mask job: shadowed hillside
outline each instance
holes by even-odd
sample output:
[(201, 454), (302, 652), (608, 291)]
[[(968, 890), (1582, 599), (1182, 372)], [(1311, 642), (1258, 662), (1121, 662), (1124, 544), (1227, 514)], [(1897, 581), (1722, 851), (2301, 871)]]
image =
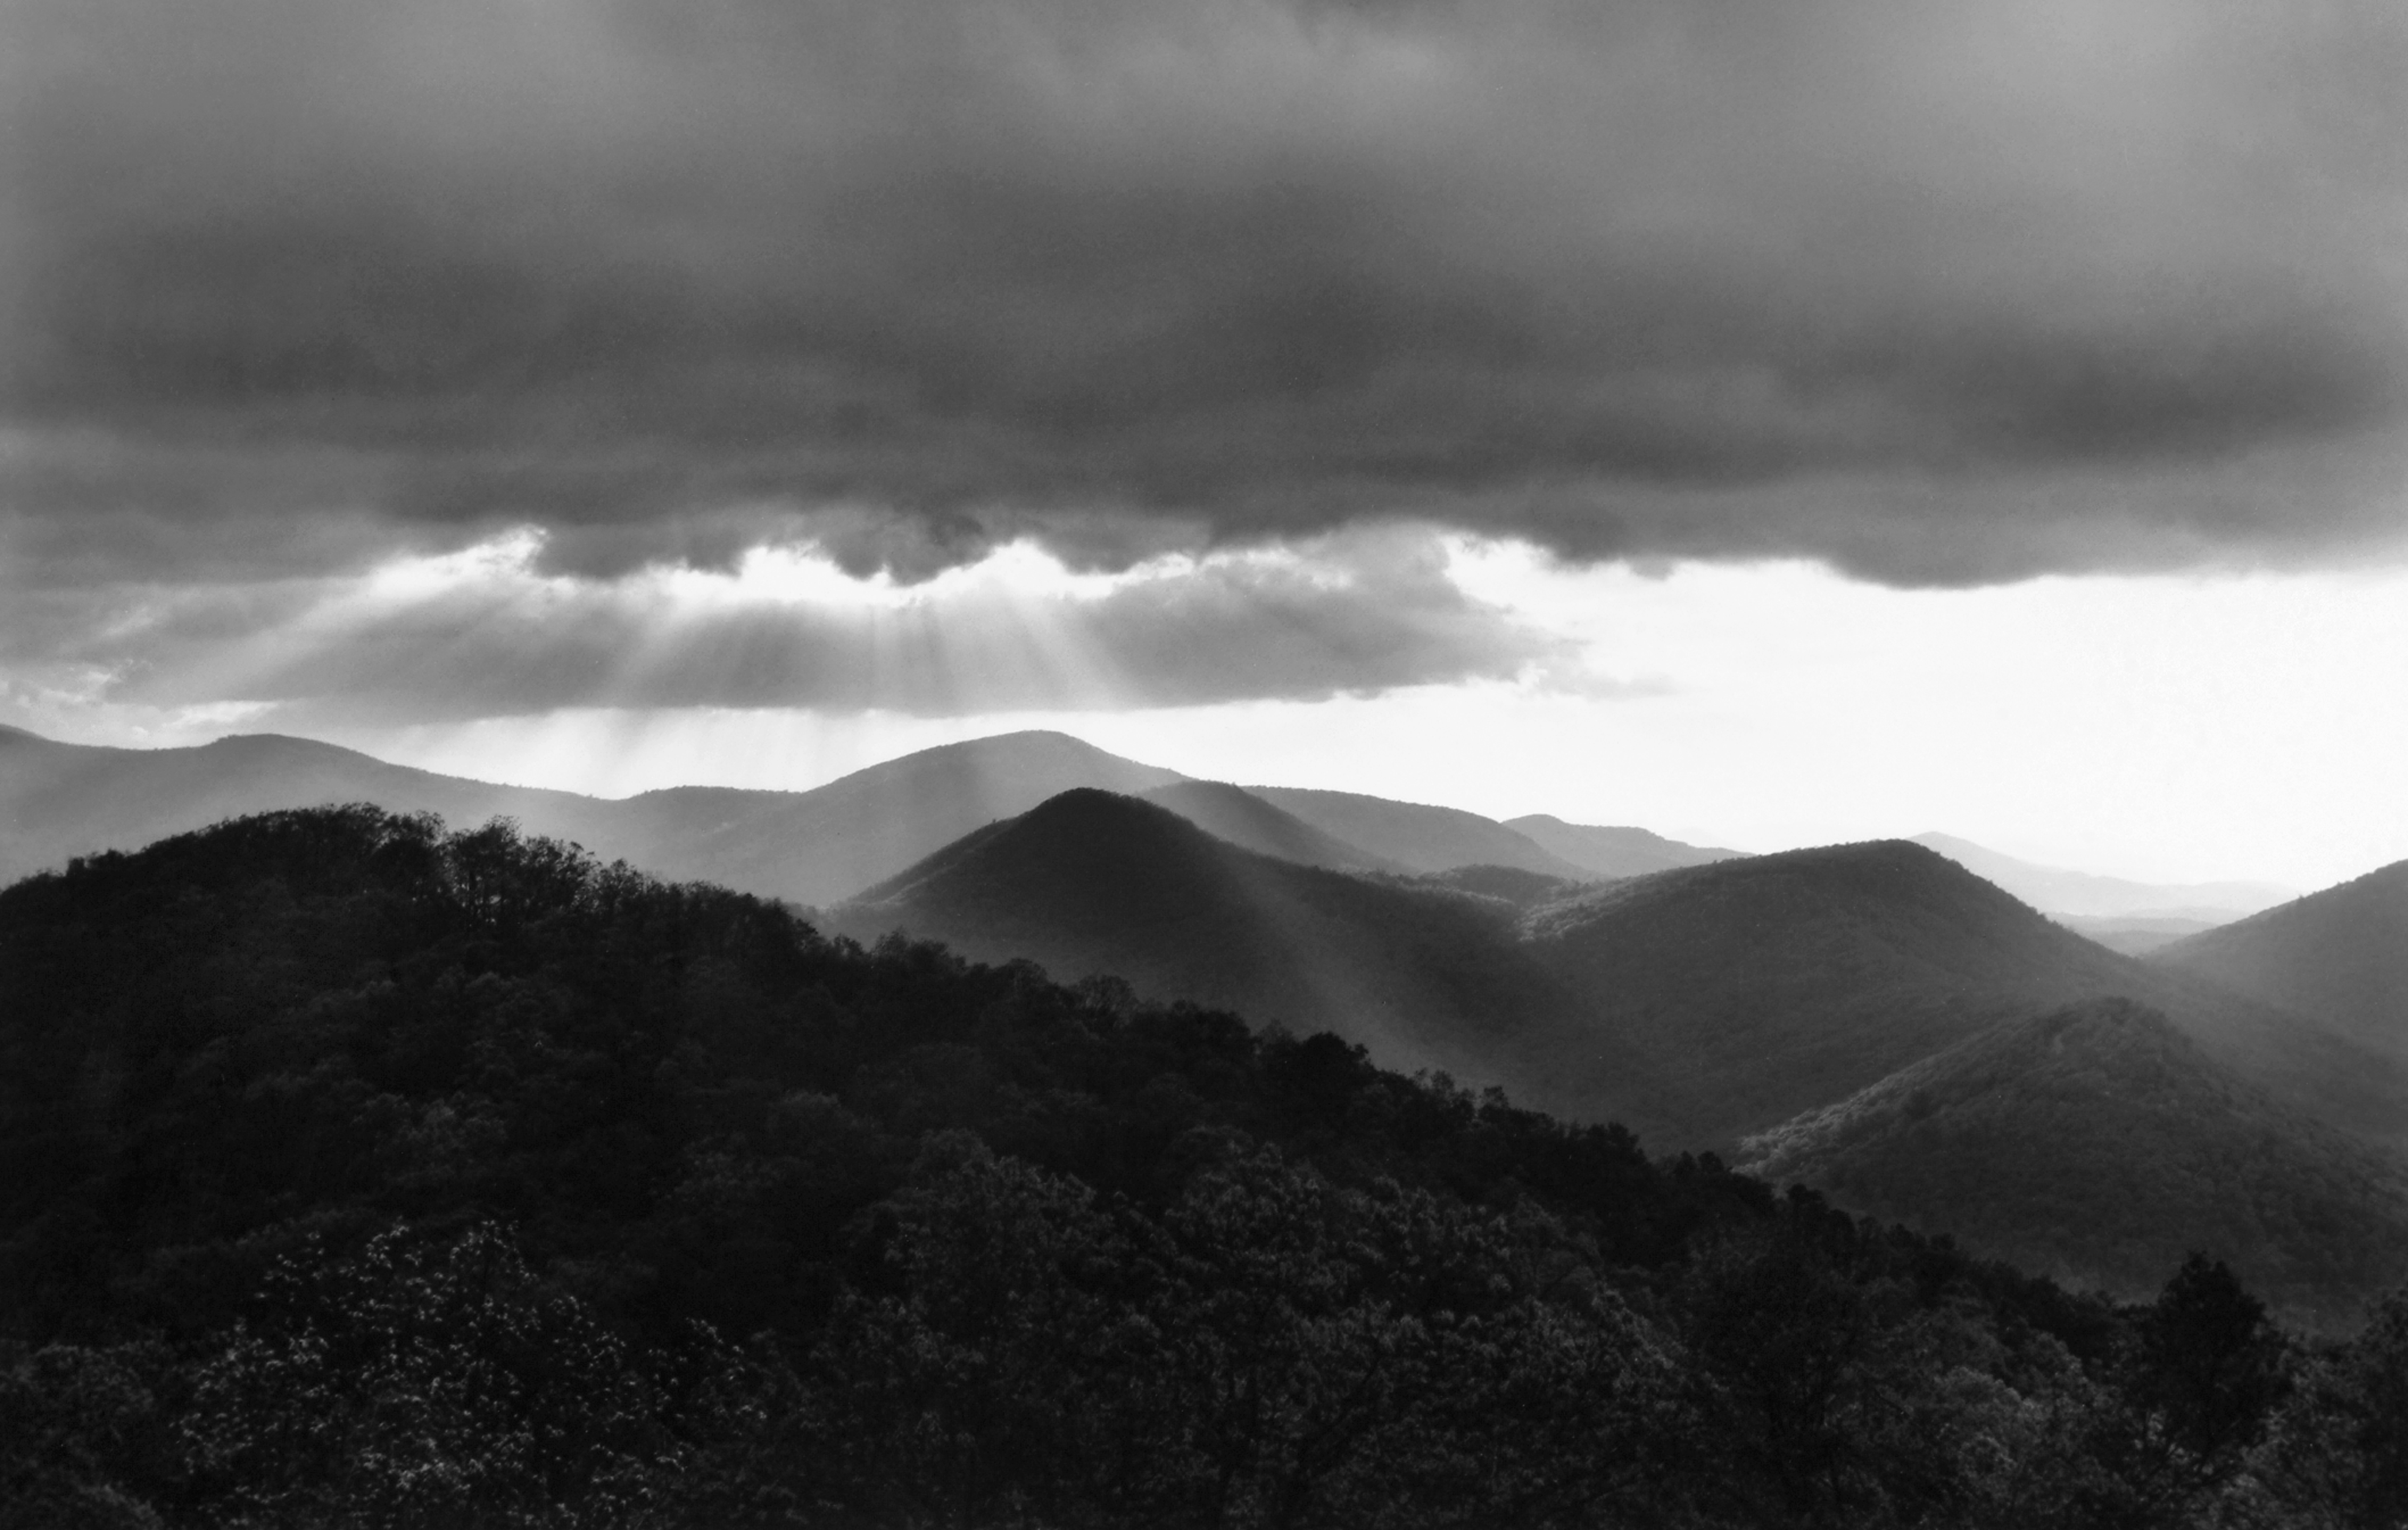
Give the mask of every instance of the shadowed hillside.
[(1372, 854), (1320, 830), (1253, 793), (1227, 783), (1184, 780), (1142, 793), (1144, 799), (1171, 810), (1215, 837), (1251, 851), (1303, 865), (1347, 871), (1397, 872), (1404, 869), (1396, 863)]
[(1747, 852), (1684, 844), (1639, 827), (1572, 824), (1552, 815), (1535, 814), (1506, 821), (1506, 826), (1525, 836), (1551, 853), (1602, 878), (1623, 878), (1741, 857)]
[(2206, 978), (2272, 1003), (2331, 1022), (2393, 1058), (2408, 1057), (2408, 862), (2400, 862), (2332, 888), (2162, 948), (2149, 958), (2157, 966)]
[(1148, 994), (1226, 1006), (1299, 1029), (1326, 1027), (1367, 1045), (1389, 1066), (1436, 1066), (1510, 1084), (1540, 1105), (1590, 1120), (1623, 1119), (1654, 1141), (1726, 1151), (1744, 1136), (1845, 1097), (1996, 1022), (2100, 996), (2126, 996), (2163, 1010), (2228, 1067), (2325, 1122), (2381, 1140), (2408, 1126), (2408, 1071), (2328, 1026), (2123, 957), (2082, 938), (1937, 853), (1899, 840), (1744, 858), (1571, 891), (1516, 867), (1459, 868), (1425, 882), (1353, 877), (1250, 854), (1151, 806), (1080, 792), (967, 837), (834, 914), (838, 926), (868, 938), (898, 926), (990, 961), (1027, 956), (1062, 979), (1112, 972)]
[(1126, 979), (1142, 995), (1223, 1006), (1300, 1032), (1324, 1028), (1368, 1046), (1386, 1066), (1441, 1066), (1476, 1080), (1522, 1083), (1519, 1051), (1567, 1012), (1563, 995), (1514, 939), (1509, 905), (1407, 882), (1367, 879), (1266, 857), (1218, 840), (1166, 808), (1101, 792), (1074, 791), (969, 837), (828, 914), (835, 927), (867, 939), (898, 928), (987, 962), (1027, 957), (1062, 981), (1105, 973)]
[(2229, 1263), (2292, 1319), (2340, 1327), (2356, 1321), (2363, 1293), (2408, 1278), (2408, 1179), (2397, 1162), (2286, 1110), (2232, 1076), (2162, 1015), (2122, 1000), (2095, 1000), (1990, 1028), (1847, 1097), (1748, 1139), (1742, 1156), (1749, 1173), (1814, 1186), (1853, 1209), (1954, 1234), (1974, 1248), (2074, 1284), (2098, 1284), (2128, 1298), (2156, 1286), (2166, 1265), (2196, 1248)]
[(1182, 780), (1179, 773), (1120, 758), (1065, 734), (1025, 731), (934, 748), (865, 768), (809, 792), (796, 794), (692, 787), (642, 794), (626, 804), (646, 815), (660, 848), (645, 865), (666, 876), (702, 879), (815, 906), (852, 895), (987, 822), (1026, 811), (1047, 798), (1078, 786), (1134, 794)]
[(1536, 953), (1586, 1003), (1593, 1030), (1616, 1034), (1653, 1060), (1664, 1094), (1633, 1098), (1607, 1076), (1587, 1083), (1569, 1059), (1562, 1086), (1660, 1140), (1720, 1146), (1849, 1094), (2001, 1020), (2096, 996), (2123, 995), (2162, 1009), (2226, 1063), (2329, 1122), (2378, 1137), (2408, 1124), (2408, 1075), (2324, 1026), (2123, 957), (2077, 936), (1946, 858), (1906, 841), (1879, 841), (1736, 860), (1615, 883), (1534, 911), (1526, 925)]
[[(1117, 971), (1147, 994), (1187, 997), (1302, 1026), (1331, 1025), (1394, 1066), (1441, 1065), (1586, 1120), (1616, 1120), (1670, 1147), (1743, 1149), (1772, 1179), (1799, 1179), (1865, 1209), (1964, 1234), (1985, 1250), (2132, 1294), (2195, 1246), (2236, 1262), (2303, 1323), (2344, 1324), (2366, 1292), (2408, 1276), (2408, 1180), (2392, 1156), (2324, 1122), (2351, 1122), (2375, 1137), (2402, 1119), (2398, 1071), (2311, 1022), (2137, 963), (2084, 939), (1942, 856), (1905, 841), (1880, 842), (1749, 858), (1575, 889), (1512, 867), (1464, 868), (1409, 882), (1354, 879), (1248, 855), (1138, 802), (1078, 792), (965, 840), (840, 913), (845, 927), (867, 936), (893, 922), (986, 960), (1026, 954), (1061, 978)], [(1936, 1099), (1956, 1112), (1927, 1127)]]

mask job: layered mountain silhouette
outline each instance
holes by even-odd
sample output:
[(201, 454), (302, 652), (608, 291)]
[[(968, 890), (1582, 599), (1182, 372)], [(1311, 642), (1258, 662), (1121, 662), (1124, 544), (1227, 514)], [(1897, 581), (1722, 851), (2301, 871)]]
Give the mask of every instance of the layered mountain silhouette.
[(2162, 968), (2205, 978), (2279, 1006), (2331, 1022), (2391, 1057), (2408, 1056), (2408, 862), (2401, 862), (2248, 918), (2163, 947), (2151, 959)]
[(2199, 916), (2134, 914), (2130, 915), (2058, 915), (2058, 922), (2085, 937), (2123, 954), (2140, 956), (2229, 922), (2224, 916), (2203, 917)]
[(529, 832), (567, 839), (666, 878), (704, 880), (810, 905), (835, 900), (887, 876), (968, 832), (1078, 785), (1137, 793), (1184, 779), (1178, 773), (1120, 758), (1061, 733), (1019, 733), (922, 751), (801, 793), (686, 786), (615, 800), (485, 783), (394, 765), (330, 744), (276, 736), (236, 736), (198, 748), (147, 751), (65, 745), (10, 729), (0, 746), (0, 883), (98, 850), (134, 848), (230, 817), (283, 808), (363, 800), (396, 812), (432, 811), (457, 824), (511, 816)]
[(2145, 915), (2221, 922), (2264, 909), (2296, 895), (2293, 890), (2265, 882), (2239, 881), (2183, 884), (2153, 884), (2030, 863), (1947, 834), (1925, 833), (1913, 841), (1939, 852), (2044, 911), (2059, 915), (2095, 917)]
[(2397, 1162), (2294, 1112), (2238, 1079), (2165, 1015), (2123, 999), (2100, 999), (1997, 1024), (1844, 1098), (1747, 1139), (1742, 1166), (1779, 1181), (1805, 1182), (1866, 1213), (1954, 1234), (1969, 1246), (2067, 1281), (2140, 1297), (2192, 1248), (2226, 1261), (2291, 1319), (2330, 1328), (2354, 1323), (2364, 1293), (2396, 1282), (2408, 1268), (2408, 1181)]
[(1661, 1065), (1660, 1095), (1623, 1097), (1609, 1080), (1597, 1083), (1598, 1103), (1647, 1134), (1727, 1150), (1738, 1137), (1846, 1094), (2014, 1014), (2107, 991), (2127, 974), (2111, 954), (2074, 937), (1991, 884), (1920, 846), (1886, 841), (1793, 851), (1672, 871), (1609, 885), (1534, 912), (1526, 934), (1548, 965), (1578, 988), (1600, 1027), (1626, 1036)]
[[(1151, 998), (1193, 1000), (1298, 1032), (1334, 1030), (1395, 1067), (1437, 1067), (1572, 1117), (1624, 1122), (1656, 1148), (1743, 1151), (1769, 1174), (1815, 1182), (1844, 1205), (1958, 1230), (1984, 1248), (2107, 1284), (2157, 1279), (2175, 1244), (2213, 1243), (2290, 1308), (2321, 1315), (2379, 1268), (2398, 1280), (2399, 1179), (2389, 1149), (2408, 1137), (2407, 864), (2166, 946), (2144, 964), (2101, 947), (1931, 848), (1893, 840), (1753, 857), (1538, 817), (1509, 825), (1469, 813), (1347, 794), (1199, 782), (1049, 733), (1010, 735), (921, 751), (802, 794), (685, 788), (614, 801), (446, 778), (310, 741), (262, 735), (184, 751), (92, 750), (0, 729), (0, 879), (265, 808), (355, 800), (472, 824), (498, 815), (652, 871), (829, 907), (825, 922), (867, 940), (899, 927), (986, 961), (1032, 960), (1064, 979), (1112, 974)], [(2159, 925), (2196, 915), (2125, 913), (2063, 919)]]
[(1506, 821), (1506, 826), (1525, 836), (1552, 854), (1601, 878), (1617, 879), (1741, 857), (1748, 852), (1685, 844), (1638, 827), (1573, 824), (1548, 814), (1532, 814)]
[(2092, 997), (2125, 996), (2161, 1009), (2223, 1064), (2332, 1123), (2374, 1137), (2397, 1135), (2408, 1122), (2408, 1071), (2329, 1028), (2182, 976), (2154, 969), (2083, 938), (1948, 859), (1909, 841), (1880, 841), (1727, 861), (1608, 885), (1533, 913), (1527, 933), (1547, 965), (1579, 992), (1592, 1017), (1656, 1059), (1665, 1094), (1654, 1099), (1612, 1099), (1609, 1085), (1592, 1092), (1637, 1126), (1718, 1146), (1846, 1094), (1999, 1021)]
[(1810, 1182), (1844, 1206), (1959, 1234), (1975, 1248), (2134, 1295), (2196, 1246), (2228, 1258), (2298, 1322), (2345, 1324), (2365, 1294), (2408, 1276), (2408, 1171), (2382, 1137), (2408, 1122), (2408, 1082), (2398, 1065), (2328, 1025), (2100, 948), (1928, 848), (1895, 840), (1733, 859), (1598, 884), (1502, 865), (1412, 877), (1354, 875), (1263, 855), (1220, 840), (1151, 804), (1082, 790), (969, 836), (831, 914), (840, 929), (866, 939), (898, 927), (984, 960), (1029, 957), (1060, 979), (1116, 973), (1150, 997), (1190, 1000), (1361, 1042), (1390, 1066), (1438, 1066), (1553, 1111), (1630, 1125), (1652, 1147), (1734, 1152), (1770, 1179)]
[(1145, 799), (1174, 812), (1220, 839), (1257, 852), (1303, 865), (1347, 871), (1400, 872), (1406, 868), (1327, 834), (1254, 793), (1224, 782), (1183, 780), (1142, 794)]
[(1426, 879), (1365, 879), (1254, 855), (1159, 814), (1090, 792), (971, 836), (832, 914), (841, 928), (867, 938), (898, 927), (988, 960), (1025, 955), (1063, 979), (1116, 972), (1154, 997), (1191, 999), (1363, 1041), (1395, 1066), (1441, 1065), (1509, 1083), (1533, 1104), (1591, 1119), (1618, 1119), (1661, 1146), (1731, 1150), (1741, 1137), (1835, 1101), (2003, 1021), (2100, 996), (2128, 996), (2164, 1011), (2221, 1065), (2331, 1124), (2380, 1137), (2408, 1124), (2408, 1070), (2332, 1029), (2186, 977), (2148, 967), (2083, 938), (1933, 851), (1896, 840), (1735, 859), (1598, 885), (1577, 885), (1515, 867), (1461, 868)]
[(1509, 866), (1577, 880), (1593, 879), (1594, 873), (1541, 847), (1527, 836), (1500, 822), (1462, 809), (1406, 803), (1350, 793), (1312, 789), (1256, 786), (1248, 791), (1325, 833), (1412, 872), (1432, 872), (1480, 865)]
[(1492, 864), (1577, 880), (1600, 875), (1595, 867), (1556, 857), (1508, 826), (1466, 811), (1340, 793), (1270, 788), (1251, 792), (1120, 757), (1058, 732), (1010, 733), (914, 752), (802, 793), (685, 786), (615, 799), (491, 783), (406, 767), (320, 741), (269, 735), (236, 736), (194, 748), (141, 750), (70, 745), (0, 726), (0, 884), (101, 850), (129, 850), (232, 817), (279, 808), (359, 801), (403, 812), (434, 811), (454, 824), (512, 817), (528, 832), (567, 839), (666, 878), (699, 879), (816, 907), (853, 894), (979, 827), (1024, 812), (1063, 791), (1086, 787), (1155, 798), (1224, 839), (1301, 864), (1366, 872), (1424, 873)]
[[(1127, 760), (1057, 732), (1022, 732), (930, 749), (868, 767), (806, 793), (748, 792), (719, 788), (683, 788), (641, 794), (627, 801), (676, 824), (675, 841), (718, 868), (706, 879), (811, 905), (830, 902), (872, 884), (976, 828), (1028, 809), (1064, 791), (1085, 786), (1135, 794), (1184, 779), (1177, 772)], [(706, 877), (661, 859), (672, 877)]]
[(459, 824), (507, 815), (550, 835), (593, 843), (610, 804), (571, 794), (500, 786), (394, 765), (351, 751), (307, 739), (267, 735), (232, 736), (194, 748), (138, 750), (64, 744), (16, 729), (0, 729), (0, 884), (104, 849), (135, 850), (164, 837), (234, 817), (277, 808), (347, 801), (372, 801), (399, 812), (434, 811)]
[(1115, 975), (1148, 998), (1190, 1000), (1304, 1033), (1326, 1030), (1365, 1045), (1390, 1066), (1448, 1068), (1471, 1082), (1527, 1085), (1536, 1076), (1524, 1060), (1572, 1020), (1564, 994), (1514, 937), (1514, 909), (1501, 900), (1396, 879), (1365, 879), (1258, 853), (1213, 837), (1164, 807), (1084, 789), (1064, 794), (1020, 818), (982, 829), (827, 914), (837, 930), (867, 940), (897, 928), (981, 960), (1033, 959), (1060, 981)]

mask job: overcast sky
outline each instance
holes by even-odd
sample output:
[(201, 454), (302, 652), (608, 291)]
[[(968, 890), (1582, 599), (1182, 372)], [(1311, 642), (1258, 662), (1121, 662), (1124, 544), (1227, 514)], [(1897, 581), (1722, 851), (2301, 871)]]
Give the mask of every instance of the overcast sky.
[(470, 773), (617, 791), (688, 779), (797, 785), (910, 745), (1043, 720), (1166, 765), (1681, 829), (1754, 847), (1934, 827), (2102, 869), (2325, 880), (2408, 854), (2397, 773), (2408, 644), (2408, 13), (2387, 0), (0, 0), (0, 718), (93, 742), (186, 742), (232, 728), (310, 733)]

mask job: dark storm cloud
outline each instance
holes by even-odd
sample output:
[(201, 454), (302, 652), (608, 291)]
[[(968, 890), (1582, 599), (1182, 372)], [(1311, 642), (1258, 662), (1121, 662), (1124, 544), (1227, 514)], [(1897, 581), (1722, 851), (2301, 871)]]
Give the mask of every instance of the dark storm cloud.
[(1175, 540), (1272, 540), (1400, 514), (1537, 540), (1575, 556), (1807, 554), (1892, 581), (1960, 583), (2058, 569), (2347, 558), (2399, 538), (2408, 399), (2407, 22), (2377, 1), (1987, 5), (1774, 0), (1280, 5), (1272, 0), (30, 0), (6, 10), (6, 498), (16, 538), (57, 581), (357, 559), (368, 540), (424, 551), (519, 522), (551, 527), (550, 557), (597, 575), (666, 560), (720, 566), (789, 516), (830, 508), (908, 530), (855, 535), (847, 559), (922, 574), (1024, 534), (1107, 566)]

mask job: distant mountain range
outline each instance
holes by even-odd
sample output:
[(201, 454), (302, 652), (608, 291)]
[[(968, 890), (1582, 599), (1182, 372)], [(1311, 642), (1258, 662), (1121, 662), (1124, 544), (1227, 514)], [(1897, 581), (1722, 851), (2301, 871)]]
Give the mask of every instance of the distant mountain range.
[(2214, 923), (2253, 913), (2297, 896), (2296, 890), (2263, 882), (2237, 881), (2183, 884), (2152, 884), (2026, 862), (1950, 835), (1926, 832), (1913, 840), (1958, 863), (2033, 906), (2054, 914), (2096, 920), (2116, 920), (2136, 916), (2193, 920)]
[(2227, 918), (2192, 915), (2151, 915), (2095, 916), (2057, 915), (2060, 923), (2102, 945), (2128, 955), (2143, 955), (2229, 922)]
[[(814, 907), (853, 895), (969, 832), (1078, 787), (1147, 794), (1227, 840), (1305, 865), (1360, 871), (1433, 871), (1498, 864), (1580, 880), (1617, 873), (1553, 854), (1516, 830), (1469, 812), (1341, 793), (1280, 788), (1248, 791), (1125, 759), (1057, 732), (1020, 732), (916, 751), (803, 793), (682, 786), (616, 800), (489, 783), (394, 765), (337, 746), (281, 736), (236, 736), (190, 749), (136, 750), (64, 744), (0, 726), (0, 884), (102, 849), (129, 850), (231, 817), (280, 808), (364, 800), (395, 811), (434, 811), (457, 825), (510, 816), (529, 832), (560, 837), (666, 878), (705, 880)], [(1650, 836), (1656, 856), (1720, 855)]]
[(1021, 733), (924, 751), (800, 793), (684, 786), (616, 800), (487, 783), (397, 766), (332, 745), (277, 736), (235, 736), (200, 748), (143, 751), (64, 745), (14, 730), (0, 737), (0, 882), (105, 848), (130, 849), (228, 817), (280, 808), (363, 800), (396, 811), (435, 811), (457, 825), (511, 816), (528, 832), (563, 838), (669, 879), (700, 879), (810, 906), (850, 894), (972, 830), (1078, 785), (1137, 793), (1185, 779), (1176, 772), (1125, 760), (1059, 733)]
[[(0, 883), (98, 849), (131, 849), (232, 816), (279, 808), (357, 800), (472, 824), (498, 815), (670, 878), (697, 879), (816, 907), (852, 895), (968, 832), (1079, 786), (1149, 796), (1230, 842), (1308, 865), (1348, 870), (1424, 873), (1494, 865), (1574, 880), (1624, 878), (1743, 857), (1744, 851), (1681, 843), (1640, 827), (1576, 824), (1541, 813), (1500, 822), (1467, 811), (1341, 792), (1285, 787), (1238, 788), (1123, 758), (1057, 732), (1020, 732), (919, 751), (802, 793), (682, 786), (617, 799), (502, 785), (395, 765), (338, 746), (275, 735), (234, 736), (196, 748), (137, 750), (64, 744), (0, 724)], [(2022, 862), (1954, 836), (1929, 833), (1917, 840), (2117, 950), (2143, 951), (2285, 900), (2288, 890), (2249, 881), (2160, 887)]]
[(1616, 879), (1742, 857), (1749, 852), (1688, 845), (1638, 827), (1577, 825), (1550, 815), (1535, 814), (1506, 821), (1506, 826), (1524, 835), (1553, 855), (1599, 877)]
[(1227, 783), (1184, 780), (1145, 794), (1146, 800), (1167, 808), (1217, 838), (1251, 851), (1300, 865), (1344, 871), (1404, 872), (1405, 865), (1365, 850), (1322, 829), (1260, 795)]
[(1412, 872), (1432, 872), (1476, 865), (1499, 865), (1584, 880), (1596, 873), (1549, 852), (1526, 836), (1496, 821), (1460, 809), (1405, 803), (1344, 792), (1258, 786), (1247, 788), (1253, 794), (1331, 836)]

